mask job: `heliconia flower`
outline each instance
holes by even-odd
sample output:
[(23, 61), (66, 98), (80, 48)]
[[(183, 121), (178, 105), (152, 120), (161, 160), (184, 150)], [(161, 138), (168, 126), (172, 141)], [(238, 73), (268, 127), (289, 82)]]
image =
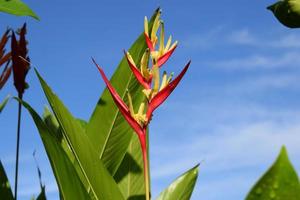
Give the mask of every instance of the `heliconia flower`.
[[(160, 10), (158, 10), (152, 26), (151, 33), (149, 33), (148, 22), (146, 16), (144, 21), (145, 31), (144, 33), (146, 42), (148, 47), (141, 58), (139, 68), (137, 66), (129, 53), (124, 51), (128, 64), (130, 68), (137, 80), (144, 88), (143, 92), (148, 100), (141, 103), (137, 112), (134, 111), (133, 103), (129, 91), (127, 91), (128, 107), (126, 104), (118, 94), (109, 81), (101, 67), (93, 60), (94, 63), (98, 69), (108, 89), (112, 96), (113, 100), (123, 116), (136, 133), (138, 136), (141, 147), (144, 167), (145, 187), (145, 194), (146, 200), (150, 200), (150, 192), (148, 166), (147, 137), (147, 128), (152, 117), (152, 113), (157, 107), (163, 103), (176, 87), (183, 77), (190, 65), (191, 61), (188, 62), (184, 68), (176, 78), (172, 81), (173, 73), (169, 77), (165, 71), (162, 76), (162, 80), (160, 80), (160, 75), (159, 71), (161, 66), (169, 59), (177, 46), (177, 42), (171, 45), (172, 37), (170, 36), (165, 46), (164, 43), (164, 23), (159, 19), (160, 15)], [(156, 34), (160, 27), (160, 33), (158, 49), (156, 51), (156, 45), (158, 41), (158, 38)], [(149, 59), (151, 55), (152, 65), (149, 69)]]
[(27, 42), (25, 38), (26, 30), (26, 24), (24, 24), (19, 33), (20, 37), (19, 41), (17, 41), (14, 31), (12, 34), (11, 44), (12, 64), (14, 79), (14, 84), (18, 92), (19, 97), (23, 97), (22, 96), (24, 92), (27, 87), (27, 83), (25, 82), (25, 78), (30, 67), (30, 60), (27, 54), (28, 51), (26, 45), (27, 47)]
[(150, 120), (153, 112), (159, 105), (161, 105), (172, 92), (176, 87), (188, 69), (190, 65), (191, 61), (190, 60), (181, 72), (174, 80), (170, 82), (165, 86), (162, 85), (162, 86), (161, 90), (157, 92), (157, 94), (152, 97), (149, 101), (148, 107), (146, 115), (146, 118)]
[[(109, 81), (104, 72), (102, 68), (96, 63), (94, 59), (92, 59), (94, 63), (98, 69), (109, 91), (116, 105), (117, 106), (124, 117), (129, 124), (139, 136), (143, 135), (144, 133), (144, 129), (132, 115), (134, 111), (133, 111), (131, 98), (129, 94), (130, 109), (126, 104), (118, 94)], [(142, 108), (139, 109), (142, 110)]]
[(11, 67), (9, 67), (9, 62), (11, 58), (11, 54), (10, 52), (6, 54), (5, 53), (5, 46), (8, 40), (9, 30), (7, 30), (3, 35), (0, 41), (0, 69), (2, 65), (6, 63), (5, 67), (0, 76), (0, 89), (2, 89), (2, 88), (8, 79), (11, 73)]

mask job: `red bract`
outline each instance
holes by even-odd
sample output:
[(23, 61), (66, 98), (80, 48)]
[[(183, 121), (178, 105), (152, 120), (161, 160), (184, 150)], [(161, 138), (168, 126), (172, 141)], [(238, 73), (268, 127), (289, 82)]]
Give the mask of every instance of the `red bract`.
[[(170, 49), (165, 53), (158, 58), (157, 62), (157, 66), (160, 67), (168, 60), (173, 53), (177, 46), (176, 44), (175, 46)], [(144, 34), (146, 43), (151, 52), (154, 52), (155, 50), (154, 44), (153, 44), (151, 40), (145, 32)]]
[(151, 52), (155, 50), (154, 47), (154, 46), (151, 40), (147, 34), (148, 33), (144, 33), (145, 38), (146, 42), (147, 45)]
[(0, 57), (2, 61), (3, 57), (3, 56), (5, 52), (5, 48), (4, 50), (6, 44), (8, 40), (8, 38), (9, 30), (7, 30), (3, 35), (0, 41)]
[(7, 67), (9, 66), (7, 64), (3, 71), (1, 75), (0, 76), (0, 91), (8, 79), (11, 73), (11, 67)]
[(140, 138), (144, 133), (143, 127), (141, 127), (138, 123), (131, 115), (128, 107), (122, 99), (118, 94), (110, 83), (103, 70), (95, 61), (96, 60), (92, 59), (94, 63), (98, 69), (108, 89), (111, 94), (114, 101), (116, 105), (117, 106), (124, 117), (129, 124), (135, 131), (139, 136)]
[(146, 89), (150, 89), (151, 85), (151, 77), (148, 81), (146, 80), (138, 69), (136, 65), (135, 67), (135, 64), (131, 62), (132, 61), (128, 58), (128, 54), (124, 51), (125, 56), (129, 65), (131, 69), (131, 70), (135, 76), (136, 78), (142, 86)]
[(148, 108), (146, 115), (147, 118), (150, 119), (154, 110), (166, 100), (166, 99), (172, 92), (176, 87), (188, 69), (191, 62), (190, 60), (178, 76), (166, 86), (160, 91), (150, 100)]
[(2, 65), (6, 63), (5, 67), (0, 76), (0, 89), (2, 88), (8, 79), (11, 73), (11, 67), (9, 67), (9, 62), (11, 57), (11, 53), (10, 52), (6, 54), (5, 53), (5, 49), (4, 49), (6, 44), (8, 40), (9, 29), (3, 35), (0, 41), (0, 69)]
[(160, 67), (167, 62), (167, 61), (170, 57), (176, 48), (177, 46), (176, 44), (175, 46), (160, 57), (158, 58), (157, 65)]
[(12, 65), (14, 77), (14, 84), (18, 92), (19, 97), (23, 97), (22, 96), (27, 85), (25, 81), (25, 78), (29, 69), (29, 58), (27, 55), (28, 50), (27, 49), (27, 42), (25, 38), (26, 30), (26, 24), (24, 24), (19, 33), (20, 37), (19, 41), (17, 41), (14, 31), (12, 34), (11, 45), (12, 53)]

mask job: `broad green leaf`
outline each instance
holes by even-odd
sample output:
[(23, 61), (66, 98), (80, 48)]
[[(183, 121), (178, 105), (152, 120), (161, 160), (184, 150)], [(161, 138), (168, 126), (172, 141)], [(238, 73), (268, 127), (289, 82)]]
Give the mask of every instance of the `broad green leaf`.
[(82, 172), (78, 163), (66, 140), (64, 139), (61, 127), (60, 127), (58, 122), (54, 115), (49, 111), (48, 107), (45, 107), (43, 115), (43, 119), (45, 123), (48, 127), (54, 134), (56, 136), (59, 143), (65, 152), (69, 159), (73, 164), (74, 169), (75, 168), (78, 175), (81, 181), (87, 190), (88, 192), (90, 189), (90, 188), (87, 181)]
[(55, 133), (51, 130), (34, 110), (30, 106), (30, 105), (23, 101), (22, 103), (24, 107), (28, 110), (32, 117), (38, 129), (41, 138), (43, 142), (44, 146), (52, 167), (52, 169), (56, 179), (62, 199), (90, 199), (88, 194), (85, 188), (81, 182), (72, 163), (69, 159), (67, 155), (61, 146), (59, 141)]
[(298, 176), (291, 163), (289, 160), (287, 152), (285, 147), (282, 147), (280, 154), (275, 162), (270, 168), (260, 179), (251, 190), (246, 199), (247, 200), (270, 200), (268, 199), (274, 200), (278, 199), (279, 200), (300, 200), (300, 185)]
[(14, 200), (13, 194), (5, 171), (1, 161), (0, 162), (0, 195), (1, 199), (10, 200)]
[(143, 163), (142, 154), (139, 141), (137, 136), (135, 135), (134, 134), (128, 148), (127, 152), (117, 172), (114, 177), (116, 181), (117, 181), (120, 188), (124, 197), (128, 200), (132, 199), (139, 200), (145, 200), (145, 186), (144, 182)]
[(9, 94), (0, 104), (0, 113), (1, 113), (8, 102), (10, 97)]
[(4, 12), (10, 14), (18, 16), (29, 16), (34, 18), (38, 20), (39, 20), (39, 17), (24, 3), (20, 0), (0, 0), (0, 12)]
[(86, 134), (79, 121), (72, 116), (72, 115), (59, 99), (52, 91), (45, 81), (42, 78), (36, 70), (36, 73), (40, 81), (42, 87), (51, 107), (58, 122), (62, 130), (63, 135), (66, 140), (76, 159), (79, 165), (81, 170), (85, 177), (96, 199), (107, 199), (122, 200), (123, 197), (116, 183), (103, 164)]
[(196, 165), (196, 166), (183, 174), (179, 177), (167, 188), (160, 194), (157, 200), (189, 200), (192, 194), (198, 175), (198, 165)]
[[(109, 91), (105, 89), (98, 102), (87, 126), (87, 134), (95, 147), (96, 151), (106, 167), (113, 176), (115, 174), (124, 157), (132, 136), (133, 131), (119, 112), (113, 101)], [(137, 109), (142, 101), (144, 101), (144, 96), (142, 92), (142, 88), (132, 73), (124, 56), (110, 81), (118, 93), (124, 100), (127, 104), (127, 99), (126, 90), (128, 89), (132, 95), (135, 109)], [(146, 47), (145, 39), (142, 33), (129, 50), (129, 51), (136, 63), (140, 60)], [(157, 10), (150, 21), (150, 28), (151, 28), (153, 19), (159, 10)], [(99, 73), (99, 85), (103, 82)], [(103, 70), (108, 69), (109, 66)]]

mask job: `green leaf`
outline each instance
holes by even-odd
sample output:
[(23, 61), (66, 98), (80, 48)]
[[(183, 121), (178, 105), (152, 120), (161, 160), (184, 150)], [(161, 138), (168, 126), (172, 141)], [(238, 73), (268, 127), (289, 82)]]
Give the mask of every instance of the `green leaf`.
[(300, 1), (298, 0), (281, 0), (267, 7), (267, 9), (272, 11), (274, 15), (280, 23), (287, 27), (292, 28), (300, 28)]
[(19, 0), (0, 0), (0, 12), (4, 12), (10, 14), (18, 16), (29, 16), (34, 18), (38, 20), (39, 20), (39, 18), (26, 4)]
[(197, 165), (191, 169), (183, 174), (179, 177), (167, 188), (160, 194), (157, 200), (189, 200), (192, 194), (198, 175), (198, 165)]
[(300, 185), (298, 176), (291, 163), (289, 160), (287, 152), (285, 147), (282, 147), (280, 154), (275, 162), (270, 168), (260, 179), (251, 190), (246, 199), (247, 200), (267, 200), (271, 199), (286, 200), (300, 200)]
[[(63, 136), (62, 130), (57, 120), (53, 114), (49, 111), (48, 107), (45, 107), (43, 115), (43, 119), (45, 123), (52, 132), (53, 132), (57, 139), (59, 143), (65, 152), (69, 159), (73, 164), (74, 169), (75, 168), (78, 175), (81, 181), (87, 190), (88, 191), (90, 191), (90, 189), (89, 185), (80, 168), (80, 166), (75, 157), (69, 146)], [(82, 122), (82, 120), (79, 121)]]
[(9, 94), (0, 104), (0, 113), (1, 113), (8, 102), (10, 98)]
[(72, 115), (59, 99), (52, 91), (45, 81), (42, 78), (36, 70), (36, 72), (38, 77), (45, 94), (62, 130), (63, 135), (66, 140), (76, 159), (79, 164), (80, 168), (86, 179), (96, 199), (110, 199), (119, 200), (124, 199), (116, 183), (103, 164), (86, 134), (80, 122), (72, 116)]
[(72, 163), (61, 146), (59, 141), (55, 133), (50, 129), (48, 127), (45, 123), (36, 112), (32, 109), (30, 105), (23, 101), (22, 103), (24, 107), (28, 110), (32, 117), (38, 129), (40, 136), (42, 140), (47, 154), (51, 164), (52, 168), (54, 174), (59, 188), (60, 194), (64, 200), (71, 199), (90, 199), (88, 194), (85, 188), (81, 182)]
[(142, 154), (139, 141), (137, 135), (133, 135), (132, 139), (128, 147), (128, 149), (124, 158), (117, 172), (114, 177), (115, 179), (118, 183), (119, 187), (121, 190), (124, 197), (129, 200), (133, 199), (138, 200), (145, 200), (145, 186), (144, 182), (143, 163)]
[[(113, 101), (109, 92), (106, 88), (98, 102), (87, 126), (87, 134), (92, 142), (99, 156), (108, 170), (114, 176), (124, 157), (132, 136), (133, 131), (121, 114)], [(123, 58), (110, 81), (118, 93), (124, 100), (127, 104), (127, 99), (126, 90), (128, 89), (132, 95), (135, 109), (137, 109), (142, 101), (144, 101), (144, 96), (142, 92), (142, 88), (133, 75), (128, 65), (127, 61), (123, 56)], [(140, 60), (146, 48), (144, 34), (141, 34), (129, 50), (129, 51), (136, 63)], [(150, 29), (152, 26), (153, 18), (157, 15), (158, 11), (157, 9), (150, 21)], [(99, 74), (99, 83), (103, 82)]]
[(37, 200), (47, 200), (45, 190), (45, 186), (42, 186), (41, 188), (41, 192), (36, 199)]
[(0, 163), (0, 195), (1, 199), (10, 200), (14, 200), (13, 194), (11, 190), (11, 189), (8, 179), (3, 166), (1, 160)]

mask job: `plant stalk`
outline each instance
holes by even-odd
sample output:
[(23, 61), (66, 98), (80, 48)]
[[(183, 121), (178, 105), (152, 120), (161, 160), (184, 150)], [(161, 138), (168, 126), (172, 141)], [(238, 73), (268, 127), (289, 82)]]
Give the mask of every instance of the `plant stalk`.
[[(19, 102), (18, 107), (18, 116), (17, 133), (17, 139), (16, 154), (16, 158), (15, 175), (15, 193), (14, 191), (15, 196), (15, 200), (17, 200), (18, 181), (18, 175), (19, 159), (19, 151), (20, 137), (20, 133), (21, 119), (21, 115), (22, 107), (21, 102)], [(22, 99), (22, 95), (19, 95), (19, 99), (23, 100)]]
[(146, 200), (150, 200), (150, 187), (149, 183), (150, 181), (149, 176), (149, 172), (148, 155), (147, 150), (146, 133), (146, 128), (143, 135), (143, 136), (140, 137), (140, 141), (141, 145), (143, 158), (144, 172), (145, 189), (145, 192)]
[(149, 179), (149, 175), (148, 162), (147, 151), (145, 151), (143, 152), (144, 164), (144, 171), (145, 183), (146, 199), (146, 200), (150, 200), (150, 194)]

